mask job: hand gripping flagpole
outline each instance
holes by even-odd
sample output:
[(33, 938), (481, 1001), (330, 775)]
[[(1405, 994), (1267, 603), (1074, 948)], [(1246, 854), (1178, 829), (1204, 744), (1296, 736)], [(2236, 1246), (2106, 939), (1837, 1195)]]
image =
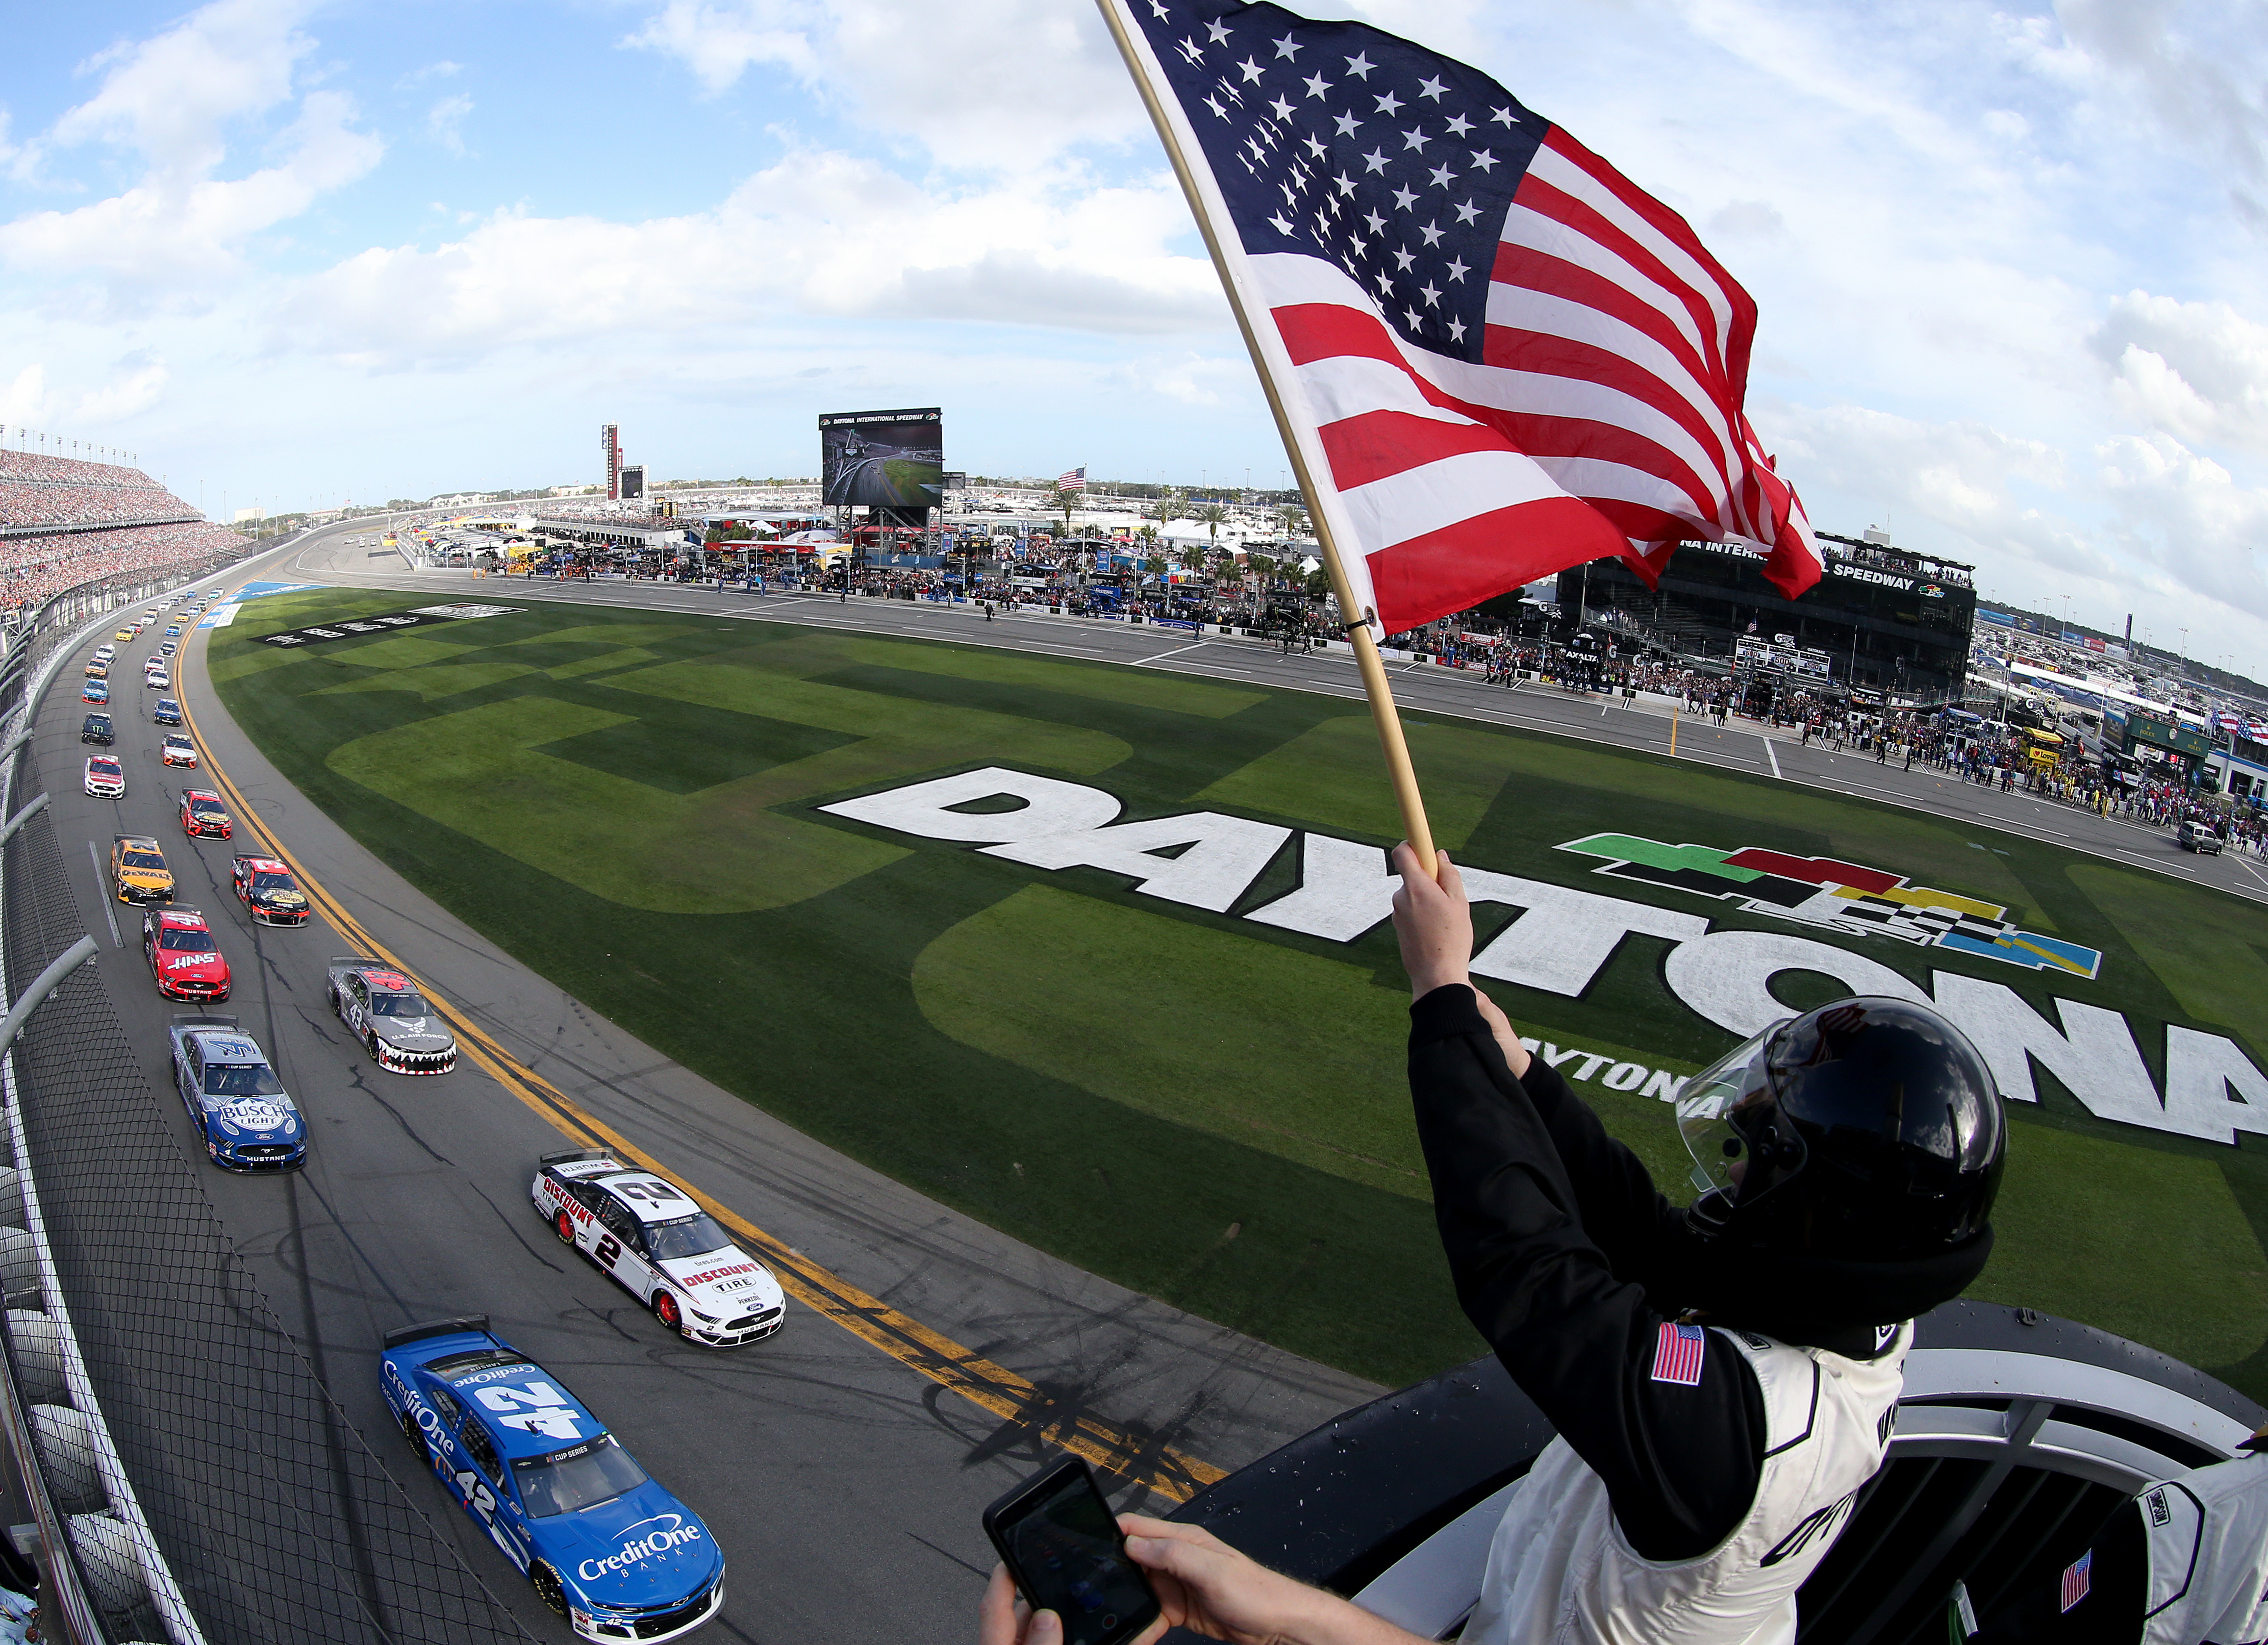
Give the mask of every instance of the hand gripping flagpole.
[(1172, 124), (1134, 47), (1115, 0), (1098, 0), (1099, 7), (1150, 114), (1212, 260), (1252, 359), (1322, 547), (1323, 562), (1354, 653), (1408, 839), (1422, 870), (1438, 879), (1438, 865), (1429, 825), (1390, 686), (1371, 631), (1373, 613), (1355, 601), (1327, 512), (1321, 507), (1317, 485), (1259, 343), (1237, 283), (1232, 278), (1216, 230)]

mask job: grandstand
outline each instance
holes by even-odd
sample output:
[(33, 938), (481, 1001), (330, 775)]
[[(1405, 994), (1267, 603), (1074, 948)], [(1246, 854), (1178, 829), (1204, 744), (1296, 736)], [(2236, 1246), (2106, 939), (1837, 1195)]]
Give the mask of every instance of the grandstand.
[(0, 452), (0, 608), (27, 606), (72, 586), (114, 575), (205, 562), (247, 545), (249, 539), (205, 520), (202, 514), (136, 468), (23, 452)]

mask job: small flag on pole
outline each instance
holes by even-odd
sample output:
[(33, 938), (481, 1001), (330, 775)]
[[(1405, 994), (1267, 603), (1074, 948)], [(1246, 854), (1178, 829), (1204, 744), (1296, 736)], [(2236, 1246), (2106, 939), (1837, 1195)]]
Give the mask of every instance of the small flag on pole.
[(2062, 1572), (2060, 1589), (2060, 1612), (2068, 1612), (2091, 1591), (2091, 1549)]
[(1585, 560), (1620, 554), (1651, 583), (1682, 539), (1746, 540), (1767, 547), (1766, 575), (1791, 598), (1819, 579), (1821, 558), (1800, 502), (1764, 452), (1743, 412), (1756, 306), (1681, 217), (1480, 71), (1366, 25), (1310, 21), (1273, 4), (1223, 0), (1100, 0), (1177, 166), (1354, 599), (1383, 633), (1400, 632)]
[(1084, 465), (1062, 474), (1057, 483), (1057, 488), (1059, 493), (1071, 492), (1085, 493), (1086, 487), (1086, 469)]

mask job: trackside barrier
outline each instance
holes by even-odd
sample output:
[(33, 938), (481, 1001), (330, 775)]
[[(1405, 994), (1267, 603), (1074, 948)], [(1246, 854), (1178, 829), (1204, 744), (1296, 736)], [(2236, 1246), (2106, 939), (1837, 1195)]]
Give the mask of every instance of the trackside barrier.
[[(80, 1645), (332, 1641), (364, 1645), (530, 1638), (370, 1450), (271, 1310), (235, 1252), (123, 1029), (97, 967), (76, 966), (23, 1021), (0, 1066), (11, 1170), (0, 1170), (1, 1430), (32, 1494), (50, 1571), (42, 1609)], [(0, 980), (33, 975), (86, 940), (51, 811), (33, 811), (0, 849)], [(70, 654), (68, 624), (48, 645), (28, 699), (31, 705)], [(0, 764), (0, 813), (25, 745), (15, 741)]]

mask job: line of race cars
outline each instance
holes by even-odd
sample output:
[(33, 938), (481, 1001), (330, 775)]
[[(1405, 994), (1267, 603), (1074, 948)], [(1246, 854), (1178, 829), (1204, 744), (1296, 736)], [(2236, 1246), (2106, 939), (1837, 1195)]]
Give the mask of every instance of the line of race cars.
[[(476, 1317), (405, 1327), (385, 1338), (380, 1388), (405, 1436), (462, 1509), (583, 1640), (659, 1644), (697, 1629), (722, 1611), (725, 1558), (701, 1519), (648, 1475), (591, 1411)], [(770, 1269), (747, 1254), (682, 1187), (600, 1151), (545, 1155), (530, 1187), (531, 1202), (560, 1239), (637, 1299), (670, 1333), (708, 1348), (736, 1348), (771, 1337), (784, 1323), (784, 1293)], [(144, 951), (160, 996), (203, 1008), (175, 1015), (168, 1030), (172, 1077), (196, 1133), (216, 1166), (247, 1174), (286, 1172), (306, 1164), (309, 1122), (265, 1053), (236, 1017), (210, 1010), (228, 999), (233, 978), (206, 915), (173, 901), (177, 885), (156, 836), (120, 834), (112, 841), (110, 886), (119, 901), (144, 907)], [(381, 1069), (408, 1076), (445, 1076), (455, 1068), (458, 1044), (446, 1022), (407, 974), (362, 954), (330, 958), (325, 981), (330, 1007)], [(253, 923), (287, 928), (308, 924), (313, 904), (282, 859), (240, 852), (233, 856), (231, 884)], [(180, 794), (177, 819), (188, 840), (233, 839), (233, 823), (219, 794), (193, 788)], [(85, 760), (86, 794), (122, 800), (128, 785), (121, 759), (98, 753)], [(196, 767), (196, 748), (187, 736), (166, 738), (165, 765)], [(81, 739), (108, 745), (115, 735), (105, 715), (101, 732)], [(173, 635), (202, 602), (177, 617)]]

